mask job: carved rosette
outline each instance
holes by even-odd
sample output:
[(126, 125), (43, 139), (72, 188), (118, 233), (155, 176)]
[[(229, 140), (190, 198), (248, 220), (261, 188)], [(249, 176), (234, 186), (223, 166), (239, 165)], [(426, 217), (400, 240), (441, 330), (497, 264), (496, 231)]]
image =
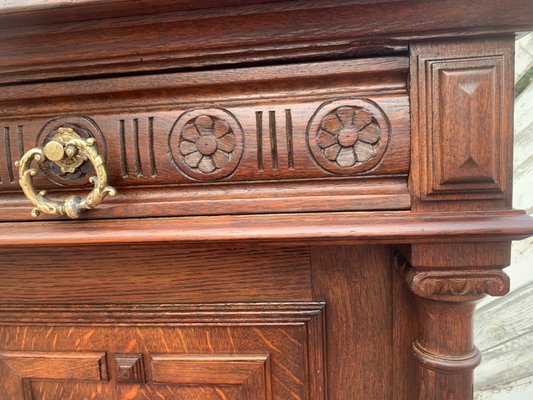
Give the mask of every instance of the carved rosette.
[[(89, 117), (73, 115), (74, 116), (62, 116), (54, 118), (45, 123), (38, 134), (36, 147), (44, 147), (49, 141), (56, 140), (59, 129), (71, 129), (80, 138), (85, 140), (94, 139), (97, 147), (104, 160), (107, 154), (105, 137), (96, 122)], [(62, 186), (75, 186), (86, 185), (87, 176), (95, 172), (91, 162), (81, 157), (73, 157), (73, 158), (63, 162), (62, 167), (57, 163), (47, 160), (43, 163), (39, 163), (39, 168), (44, 175), (50, 180)], [(72, 164), (67, 166), (68, 163)]]
[(372, 101), (365, 99), (343, 99), (322, 104), (310, 120), (307, 130), (307, 138), (310, 150), (316, 162), (322, 167), (328, 171), (339, 174), (353, 174), (367, 171), (375, 167), (381, 160), (387, 148), (390, 132), (389, 123), (383, 111)]
[(230, 176), (236, 169), (242, 156), (244, 139), (242, 128), (234, 116), (224, 109), (211, 109), (191, 110), (181, 115), (172, 128), (169, 139), (169, 145), (174, 162), (181, 171), (190, 178), (207, 181), (220, 179)]

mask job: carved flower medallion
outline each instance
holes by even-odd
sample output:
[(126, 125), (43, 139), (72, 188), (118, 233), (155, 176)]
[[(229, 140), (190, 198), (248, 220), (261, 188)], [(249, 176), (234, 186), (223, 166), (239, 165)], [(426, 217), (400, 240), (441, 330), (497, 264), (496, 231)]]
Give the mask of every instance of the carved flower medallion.
[(379, 163), (386, 149), (389, 135), (389, 125), (385, 115), (374, 103), (363, 99), (345, 99), (341, 100), (325, 103), (318, 109), (308, 125), (307, 137), (311, 152), (318, 164), (328, 171), (343, 174), (349, 174), (361, 172), (371, 169)]
[(191, 178), (203, 180), (213, 180), (226, 177), (235, 171), (242, 155), (243, 139), (242, 129), (233, 115), (223, 109), (206, 109), (187, 112), (178, 118), (170, 134), (170, 145), (174, 161), (180, 169)]

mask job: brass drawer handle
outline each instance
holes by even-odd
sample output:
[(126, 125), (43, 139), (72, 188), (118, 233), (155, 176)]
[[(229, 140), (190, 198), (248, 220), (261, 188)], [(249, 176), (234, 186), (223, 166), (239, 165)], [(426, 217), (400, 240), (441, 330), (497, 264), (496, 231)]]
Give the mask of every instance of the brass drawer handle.
[[(35, 207), (31, 213), (36, 218), (41, 212), (61, 216), (67, 216), (73, 219), (78, 218), (82, 210), (90, 209), (95, 207), (102, 202), (107, 195), (116, 196), (116, 189), (108, 185), (107, 174), (103, 157), (99, 155), (93, 138), (83, 139), (72, 128), (59, 128), (54, 138), (42, 148), (33, 148), (27, 151), (16, 164), (19, 169), (19, 183), (26, 197)], [(33, 185), (33, 177), (37, 174), (37, 170), (30, 167), (33, 160), (43, 163), (47, 160), (54, 162), (65, 172), (74, 172), (84, 161), (88, 160), (92, 163), (97, 176), (93, 176), (88, 180), (95, 185), (93, 190), (83, 199), (76, 195), (69, 196), (64, 202), (48, 199), (44, 190), (37, 192)]]

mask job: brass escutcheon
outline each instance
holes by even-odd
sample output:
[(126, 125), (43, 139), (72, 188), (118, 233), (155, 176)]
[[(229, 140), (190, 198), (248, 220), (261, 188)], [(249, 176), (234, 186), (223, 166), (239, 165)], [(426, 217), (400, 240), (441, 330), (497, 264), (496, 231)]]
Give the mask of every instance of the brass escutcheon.
[[(52, 140), (42, 148), (33, 148), (27, 151), (16, 164), (19, 169), (19, 183), (25, 195), (34, 206), (31, 213), (35, 218), (42, 212), (53, 215), (62, 216), (67, 216), (73, 219), (78, 218), (82, 211), (93, 208), (102, 202), (107, 195), (116, 196), (116, 189), (108, 185), (104, 159), (98, 153), (94, 138), (83, 139), (71, 128), (58, 128)], [(47, 198), (44, 190), (37, 192), (33, 185), (33, 177), (37, 174), (37, 170), (30, 167), (33, 160), (42, 163), (48, 160), (53, 162), (59, 166), (62, 172), (74, 172), (87, 160), (91, 162), (97, 174), (88, 180), (95, 185), (93, 190), (83, 199), (76, 195), (70, 196), (63, 202)]]

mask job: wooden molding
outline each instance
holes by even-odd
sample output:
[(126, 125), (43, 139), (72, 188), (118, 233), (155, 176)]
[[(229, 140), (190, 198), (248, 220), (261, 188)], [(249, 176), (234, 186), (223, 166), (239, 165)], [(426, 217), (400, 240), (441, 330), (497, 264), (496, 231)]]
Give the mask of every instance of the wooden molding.
[[(180, 304), (152, 305), (148, 304), (120, 305), (103, 304), (97, 305), (38, 305), (2, 304), (0, 308), (0, 325), (7, 324), (40, 324), (66, 326), (105, 326), (109, 325), (150, 326), (158, 325), (173, 326), (187, 326), (191, 325), (214, 326), (222, 325), (227, 326), (274, 325), (297, 324), (301, 325), (308, 323), (316, 317), (320, 317), (325, 307), (323, 302), (281, 302), (279, 303), (241, 303)], [(20, 314), (24, 310), (28, 312)]]
[(427, 214), (418, 214), (406, 212), (390, 213), (331, 213), (273, 214), (168, 218), (83, 221), (83, 231), (76, 222), (50, 222), (0, 223), (0, 246), (55, 245), (72, 245), (113, 243), (202, 242), (276, 242), (286, 244), (317, 242), (327, 243), (332, 241), (350, 243), (390, 243), (394, 244), (415, 243), (470, 242), (493, 242), (522, 239), (533, 233), (533, 219), (521, 212), (499, 213), (464, 213), (460, 215), (443, 213)]
[[(149, 0), (144, 7), (126, 7), (122, 1), (104, 2), (100, 1), (65, 3), (55, 1), (51, 3), (27, 2), (20, 7), (7, 6), (0, 10), (1, 37), (0, 54), (0, 71), (3, 82), (11, 82), (131, 72), (138, 72), (182, 68), (258, 63), (360, 56), (364, 54), (389, 54), (406, 50), (410, 40), (523, 31), (533, 28), (530, 16), (533, 11), (530, 0), (514, 0), (512, 6), (498, 0), (485, 0), (483, 7), (458, 0), (439, 1), (437, 15), (433, 2), (386, 1), (386, 10), (382, 0), (303, 1), (255, 0), (222, 2), (212, 0), (200, 3), (187, 0), (173, 2)], [(143, 26), (143, 35), (136, 35), (139, 26)]]

